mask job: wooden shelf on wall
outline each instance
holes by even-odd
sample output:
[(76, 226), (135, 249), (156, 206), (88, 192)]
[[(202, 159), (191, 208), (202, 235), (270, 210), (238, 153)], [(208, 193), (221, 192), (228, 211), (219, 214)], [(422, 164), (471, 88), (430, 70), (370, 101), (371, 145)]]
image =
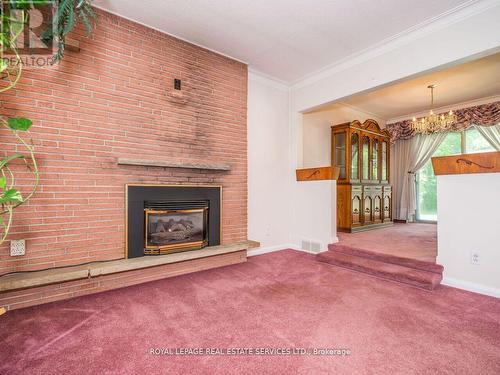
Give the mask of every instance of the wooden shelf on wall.
[(432, 163), (435, 175), (467, 174), (482, 173), (500, 173), (500, 151), (493, 152), (479, 153), (437, 157), (432, 157)]
[(338, 167), (330, 166), (326, 167), (322, 167), (301, 169), (296, 169), (296, 175), (297, 181), (306, 181), (329, 180), (334, 180), (338, 179), (340, 171)]
[(117, 164), (120, 165), (138, 166), (151, 167), (175, 168), (194, 169), (220, 171), (230, 171), (232, 167), (228, 164), (211, 162), (172, 162), (168, 161), (148, 160), (141, 159), (121, 158), (117, 158)]

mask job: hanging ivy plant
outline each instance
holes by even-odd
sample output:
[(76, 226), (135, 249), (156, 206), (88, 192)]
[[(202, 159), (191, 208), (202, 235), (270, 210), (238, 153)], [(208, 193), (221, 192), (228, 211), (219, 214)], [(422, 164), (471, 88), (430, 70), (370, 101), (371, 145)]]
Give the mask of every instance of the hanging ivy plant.
[(56, 60), (60, 60), (64, 54), (66, 41), (66, 37), (74, 28), (77, 22), (82, 22), (86, 30), (88, 37), (91, 33), (93, 22), (96, 18), (96, 15), (91, 5), (92, 0), (59, 0), (57, 10), (54, 21), (56, 25), (55, 30), (56, 35), (54, 35), (54, 28), (47, 29), (42, 36), (42, 39), (46, 41), (56, 40), (58, 45), (58, 49), (55, 56)]
[[(29, 134), (32, 124), (32, 120), (22, 117), (9, 118), (0, 115), (0, 127), (10, 132), (25, 150), (25, 154), (18, 153), (13, 155), (7, 155), (0, 159), (0, 245), (6, 240), (13, 222), (14, 210), (21, 205), (25, 203), (36, 193), (40, 180), (40, 175), (35, 154), (35, 148)], [(23, 32), (29, 21), (29, 10), (49, 4), (54, 2), (45, 0), (13, 0), (0, 3), (0, 93), (14, 89), (22, 74), (23, 64), (21, 57), (16, 47), (16, 41)], [(66, 37), (78, 23), (82, 22), (89, 36), (93, 27), (92, 21), (96, 16), (91, 6), (91, 0), (57, 0), (57, 6), (53, 22), (53, 27), (49, 27), (41, 36), (42, 40), (56, 42), (57, 50), (55, 57), (59, 61), (64, 55)], [(33, 173), (33, 182), (29, 192), (24, 196), (16, 185), (16, 170), (13, 166), (22, 162), (26, 168)], [(16, 10), (16, 18), (11, 15), (11, 10)], [(7, 52), (9, 52), (9, 58), (5, 58)]]

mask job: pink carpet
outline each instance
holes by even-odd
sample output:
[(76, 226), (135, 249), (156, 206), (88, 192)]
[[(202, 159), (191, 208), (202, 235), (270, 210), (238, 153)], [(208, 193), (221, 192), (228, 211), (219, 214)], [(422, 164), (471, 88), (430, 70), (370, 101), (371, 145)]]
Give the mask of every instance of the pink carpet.
[(376, 252), (407, 258), (431, 262), (435, 262), (437, 254), (437, 224), (413, 223), (404, 224), (402, 223), (396, 223), (392, 226), (363, 232), (353, 233), (338, 233), (339, 240), (339, 244), (365, 250)]
[[(10, 312), (0, 317), (0, 374), (313, 374), (500, 374), (500, 300), (441, 286), (432, 293), (403, 285), (393, 283), (315, 261), (314, 255), (288, 250), (251, 258), (246, 263), (153, 282), (98, 294)], [(352, 351), (349, 356), (255, 356), (207, 356), (149, 355), (150, 348), (177, 348), (181, 347), (254, 348), (272, 347), (285, 348), (343, 348)]]

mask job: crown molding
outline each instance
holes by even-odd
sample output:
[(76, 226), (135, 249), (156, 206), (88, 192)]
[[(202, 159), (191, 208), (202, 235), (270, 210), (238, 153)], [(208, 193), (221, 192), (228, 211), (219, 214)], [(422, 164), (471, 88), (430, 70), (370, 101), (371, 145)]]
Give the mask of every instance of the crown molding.
[(248, 72), (249, 78), (259, 82), (267, 86), (275, 88), (284, 91), (289, 91), (291, 86), (285, 82), (268, 75), (252, 68), (253, 67), (248, 67)]
[(329, 76), (365, 62), (396, 49), (401, 46), (409, 44), (409, 43), (475, 15), (482, 13), (493, 7), (500, 6), (500, 0), (470, 0), (446, 12), (422, 22), (356, 53), (352, 54), (317, 71), (307, 75), (302, 78), (291, 83), (292, 89), (298, 89), (316, 82)]
[[(453, 104), (451, 105), (434, 108), (433, 111), (438, 114), (450, 111), (451, 110), (456, 110), (464, 108), (486, 104), (498, 101), (500, 101), (500, 95), (496, 95), (467, 101)], [(429, 115), (429, 110), (425, 110), (414, 113), (404, 115), (389, 119), (386, 123), (390, 124), (411, 119), (414, 117), (418, 118)]]

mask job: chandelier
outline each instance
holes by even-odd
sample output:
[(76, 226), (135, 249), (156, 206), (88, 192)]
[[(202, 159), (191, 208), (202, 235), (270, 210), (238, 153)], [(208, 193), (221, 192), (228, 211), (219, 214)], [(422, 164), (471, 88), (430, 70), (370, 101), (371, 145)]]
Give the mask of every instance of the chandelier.
[(457, 116), (451, 110), (445, 114), (435, 114), (433, 110), (434, 102), (434, 91), (435, 85), (429, 85), (428, 87), (431, 93), (431, 106), (430, 110), (429, 115), (420, 119), (413, 117), (411, 124), (411, 128), (417, 133), (431, 134), (432, 133), (444, 131), (451, 130), (452, 126), (457, 120)]

